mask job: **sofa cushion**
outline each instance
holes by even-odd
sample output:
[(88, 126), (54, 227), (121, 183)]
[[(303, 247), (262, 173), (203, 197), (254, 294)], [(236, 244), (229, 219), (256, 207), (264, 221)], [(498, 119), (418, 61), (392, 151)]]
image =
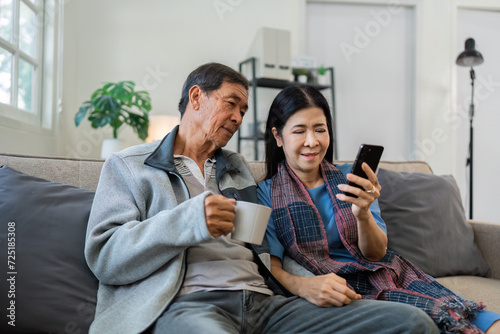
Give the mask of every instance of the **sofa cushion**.
[[(3, 310), (9, 309), (0, 326), (2, 333), (25, 333), (40, 332), (63, 333), (86, 333), (94, 316), (98, 282), (87, 266), (84, 257), (84, 246), (87, 222), (94, 194), (90, 191), (48, 181), (18, 172), (4, 165), (0, 170), (0, 257), (2, 263), (12, 265), (7, 270), (7, 279), (0, 280), (1, 306)], [(8, 324), (15, 319), (15, 327)]]
[(486, 276), (489, 272), (488, 266), (475, 243), (472, 228), (466, 219), (458, 186), (452, 176), (439, 176), (432, 174), (396, 172), (380, 168), (378, 176), (382, 189), (379, 201), (382, 217), (387, 225), (389, 243), (388, 248), (395, 251), (408, 259), (428, 274), (437, 277), (453, 275), (473, 275)]
[(444, 277), (437, 278), (437, 281), (449, 289), (455, 292), (465, 298), (472, 301), (484, 303), (488, 311), (500, 313), (500, 294), (500, 280), (475, 276), (450, 276)]

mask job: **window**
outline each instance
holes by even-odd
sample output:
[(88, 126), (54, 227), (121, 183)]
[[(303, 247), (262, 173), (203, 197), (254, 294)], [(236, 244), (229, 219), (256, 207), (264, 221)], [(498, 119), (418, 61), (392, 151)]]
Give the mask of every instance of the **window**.
[[(44, 51), (44, 33), (48, 27), (52, 27), (51, 16), (45, 8), (45, 3), (51, 1), (35, 0), (0, 0), (0, 116), (31, 124), (42, 125), (42, 82)], [(53, 8), (52, 4), (47, 7)]]

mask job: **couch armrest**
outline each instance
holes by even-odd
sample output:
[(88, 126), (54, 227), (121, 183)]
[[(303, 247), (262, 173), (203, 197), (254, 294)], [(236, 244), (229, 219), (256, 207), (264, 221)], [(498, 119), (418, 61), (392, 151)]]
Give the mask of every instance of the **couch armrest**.
[(474, 232), (474, 240), (481, 252), (483, 256), (489, 265), (491, 272), (491, 278), (500, 279), (500, 223), (486, 222), (471, 220), (469, 220)]

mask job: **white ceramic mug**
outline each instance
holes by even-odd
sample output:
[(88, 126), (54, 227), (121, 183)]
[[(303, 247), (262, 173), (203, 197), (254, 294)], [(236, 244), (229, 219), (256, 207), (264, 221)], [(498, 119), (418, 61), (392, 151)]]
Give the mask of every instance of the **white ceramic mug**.
[(234, 228), (230, 238), (234, 239), (259, 245), (262, 243), (272, 209), (266, 206), (244, 201), (237, 201), (235, 207), (235, 213)]

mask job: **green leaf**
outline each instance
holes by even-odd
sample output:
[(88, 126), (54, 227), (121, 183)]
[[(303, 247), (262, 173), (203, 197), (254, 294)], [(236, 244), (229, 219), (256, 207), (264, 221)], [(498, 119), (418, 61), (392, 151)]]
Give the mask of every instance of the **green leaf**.
[(107, 83), (102, 87), (102, 91), (107, 93), (117, 84), (111, 83)]
[(140, 126), (136, 128), (136, 131), (140, 139), (144, 141), (148, 136), (148, 126)]
[(144, 91), (139, 91), (135, 93), (135, 99), (132, 104), (136, 106), (144, 112), (149, 112), (151, 109), (151, 99), (148, 93)]
[(123, 81), (122, 83), (124, 88), (128, 91), (130, 92), (134, 92), (135, 87), (135, 83), (132, 81)]
[(323, 65), (321, 66), (317, 69), (317, 70), (320, 75), (325, 75), (327, 70), (326, 69)]
[(141, 115), (130, 113), (129, 112), (128, 118), (129, 124), (133, 127), (135, 131), (138, 135), (140, 139), (144, 140), (146, 139), (148, 135), (149, 119), (147, 115)]
[(97, 97), (92, 101), (94, 106), (96, 109), (104, 112), (115, 113), (121, 109), (121, 102), (108, 95), (103, 95)]
[(97, 113), (95, 113), (90, 116), (89, 115), (89, 120), (91, 123), (94, 128), (103, 127), (108, 124), (112, 121), (112, 118), (108, 115)]
[(89, 99), (93, 100), (98, 96), (100, 96), (106, 93), (105, 92), (102, 88), (100, 88), (98, 89), (92, 93), (91, 98)]
[(123, 121), (117, 118), (115, 118), (110, 121), (110, 125), (114, 130), (118, 130), (118, 128), (119, 128), (123, 125)]
[(115, 139), (117, 134), (117, 129), (124, 124), (131, 126), (141, 140), (145, 140), (148, 134), (149, 119), (147, 114), (152, 110), (151, 99), (147, 91), (135, 91), (135, 83), (132, 81), (121, 81), (116, 83), (106, 82), (102, 87), (95, 90), (91, 95), (90, 100), (83, 102), (75, 116), (75, 123), (77, 127), (87, 115), (93, 128), (103, 127), (109, 125), (113, 128), (113, 132)]
[(90, 109), (93, 107), (90, 101), (85, 101), (83, 105), (79, 108), (79, 110), (75, 116), (75, 125), (78, 127), (81, 122), (84, 118), (88, 111)]

